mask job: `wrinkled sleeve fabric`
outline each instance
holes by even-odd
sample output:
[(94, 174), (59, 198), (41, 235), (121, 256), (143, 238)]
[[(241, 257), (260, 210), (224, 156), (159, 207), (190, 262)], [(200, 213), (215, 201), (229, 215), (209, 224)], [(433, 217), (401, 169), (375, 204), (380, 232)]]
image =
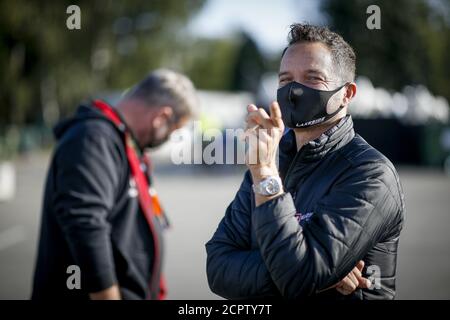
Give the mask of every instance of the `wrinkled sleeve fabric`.
[(234, 199), (228, 207), (225, 214), (211, 240), (206, 244), (207, 258), (207, 274), (209, 286), (213, 292), (227, 299), (243, 299), (269, 297), (279, 295), (263, 260), (259, 249), (251, 245), (251, 217), (252, 207), (251, 178), (248, 171)]
[(294, 299), (314, 294), (336, 283), (348, 274), (351, 270), (367, 253), (379, 239), (389, 214), (398, 211), (398, 204), (387, 188), (384, 175), (388, 172), (368, 163), (347, 171), (326, 196), (319, 201), (310, 220), (302, 228), (295, 217), (296, 210), (291, 194), (287, 193), (264, 203), (253, 210), (252, 220), (262, 257), (275, 284), (285, 298)]
[(108, 221), (108, 215), (113, 208), (119, 181), (119, 153), (113, 142), (105, 133), (84, 131), (65, 142), (59, 148), (55, 157), (56, 164), (55, 191), (52, 201), (55, 211), (56, 219), (61, 228), (74, 260), (80, 268), (81, 272), (82, 285), (89, 292), (95, 292), (108, 288), (117, 282), (110, 237), (111, 227)]

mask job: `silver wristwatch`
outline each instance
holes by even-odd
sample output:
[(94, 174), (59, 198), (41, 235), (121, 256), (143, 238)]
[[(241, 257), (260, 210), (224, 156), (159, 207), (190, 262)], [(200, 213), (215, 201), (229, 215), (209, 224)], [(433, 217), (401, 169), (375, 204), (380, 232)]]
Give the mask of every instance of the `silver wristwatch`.
[(281, 191), (282, 187), (282, 183), (280, 177), (278, 176), (269, 176), (261, 181), (259, 184), (253, 184), (253, 191), (258, 194), (264, 196), (272, 196), (277, 194)]

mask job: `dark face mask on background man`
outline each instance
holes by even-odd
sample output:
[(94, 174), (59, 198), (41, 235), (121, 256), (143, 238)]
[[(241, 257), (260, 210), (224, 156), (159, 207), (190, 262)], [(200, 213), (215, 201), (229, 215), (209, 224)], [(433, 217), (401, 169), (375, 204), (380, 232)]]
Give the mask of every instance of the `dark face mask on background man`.
[(287, 127), (294, 128), (304, 128), (319, 124), (324, 122), (338, 114), (344, 106), (342, 105), (334, 112), (330, 114), (327, 113), (327, 108), (328, 102), (332, 96), (342, 88), (348, 84), (348, 82), (334, 90), (329, 91), (314, 89), (297, 82), (293, 81), (278, 89), (277, 94), (277, 100), (281, 109), (283, 122)]

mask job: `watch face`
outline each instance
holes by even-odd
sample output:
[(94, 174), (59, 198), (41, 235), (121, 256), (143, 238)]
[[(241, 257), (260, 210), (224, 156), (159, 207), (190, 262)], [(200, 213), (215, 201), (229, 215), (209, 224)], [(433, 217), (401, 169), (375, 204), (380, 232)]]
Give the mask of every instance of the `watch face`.
[(266, 193), (272, 195), (277, 194), (280, 190), (280, 186), (277, 180), (272, 178), (268, 180), (266, 185), (265, 188)]

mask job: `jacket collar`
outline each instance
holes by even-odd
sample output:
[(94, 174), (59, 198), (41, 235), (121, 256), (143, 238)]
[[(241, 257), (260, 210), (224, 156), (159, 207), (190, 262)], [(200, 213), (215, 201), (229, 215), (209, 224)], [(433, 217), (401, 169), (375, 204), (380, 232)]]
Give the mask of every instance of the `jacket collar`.
[(287, 173), (290, 166), (303, 166), (314, 163), (320, 160), (326, 155), (343, 147), (354, 138), (355, 134), (353, 127), (353, 122), (351, 116), (347, 115), (339, 121), (336, 125), (329, 129), (316, 139), (305, 144), (298, 152), (297, 149), (294, 130), (289, 129), (284, 135), (280, 143), (280, 172), (283, 178)]

